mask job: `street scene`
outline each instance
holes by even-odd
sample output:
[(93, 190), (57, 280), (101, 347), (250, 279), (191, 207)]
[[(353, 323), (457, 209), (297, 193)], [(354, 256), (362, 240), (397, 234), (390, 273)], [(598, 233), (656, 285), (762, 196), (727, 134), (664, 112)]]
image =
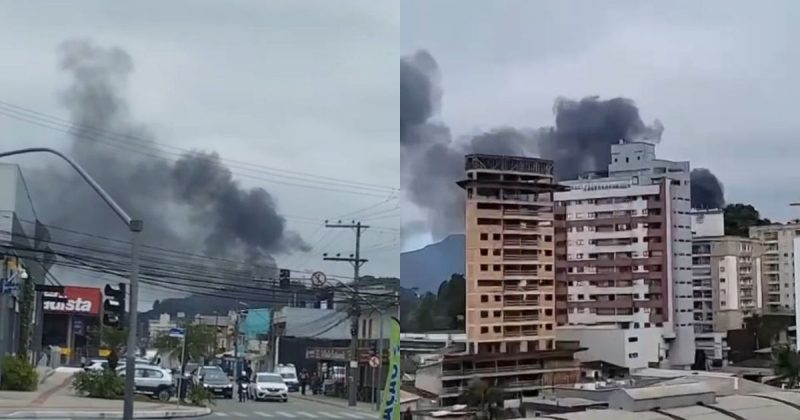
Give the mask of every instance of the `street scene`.
[(187, 418), (198, 417), (359, 419), (397, 417), (400, 388), (399, 261), (399, 170), (396, 79), (386, 76), (395, 70), (399, 17), (397, 4), (345, 0), (341, 2), (184, 1), (124, 3), (88, 0), (77, 5), (58, 2), (5, 2), (0, 7), (0, 49), (7, 53), (0, 88), (0, 407), (0, 418)]

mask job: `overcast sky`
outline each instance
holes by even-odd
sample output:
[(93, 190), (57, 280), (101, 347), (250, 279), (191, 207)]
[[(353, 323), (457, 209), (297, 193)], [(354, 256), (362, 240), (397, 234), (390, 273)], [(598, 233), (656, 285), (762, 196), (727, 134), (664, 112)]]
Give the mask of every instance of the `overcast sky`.
[[(437, 60), (441, 69), (444, 93), (440, 119), (448, 124), (456, 136), (484, 131), (497, 126), (536, 127), (553, 125), (552, 103), (558, 95), (574, 98), (596, 95), (606, 98), (622, 96), (635, 100), (646, 123), (658, 118), (666, 128), (657, 150), (659, 157), (674, 160), (689, 160), (693, 167), (708, 167), (724, 184), (727, 202), (753, 203), (765, 216), (782, 221), (799, 215), (787, 205), (800, 199), (798, 162), (800, 158), (798, 109), (800, 62), (798, 51), (800, 4), (794, 0), (772, 1), (767, 5), (749, 1), (683, 1), (661, 2), (617, 1), (543, 1), (509, 0), (493, 2), (475, 0), (403, 1), (401, 47), (404, 55), (426, 48)], [(406, 248), (423, 246), (429, 239), (416, 237)]]
[[(68, 75), (59, 70), (57, 49), (65, 40), (85, 38), (99, 46), (123, 48), (132, 58), (134, 67), (127, 90), (133, 118), (154, 130), (158, 142), (187, 149), (216, 150), (225, 159), (311, 174), (307, 176), (292, 173), (290, 178), (260, 173), (257, 178), (236, 175), (245, 187), (264, 187), (276, 198), (280, 212), (287, 217), (290, 229), (297, 231), (314, 248), (308, 254), (277, 257), (280, 263), (294, 269), (318, 269), (334, 274), (351, 275), (353, 269), (344, 263), (322, 263), (322, 252), (352, 252), (355, 237), (350, 231), (321, 229), (323, 220), (366, 208), (359, 216), (374, 227), (362, 238), (363, 256), (369, 259), (361, 274), (399, 276), (399, 211), (390, 189), (399, 187), (398, 69), (399, 5), (390, 1), (211, 1), (184, 0), (166, 2), (48, 1), (0, 3), (0, 100), (61, 118), (68, 118), (57, 96), (69, 84)], [(37, 145), (62, 148), (70, 141), (66, 135), (0, 115), (0, 126), (3, 148)], [(386, 187), (369, 191), (369, 195), (331, 191), (330, 185), (316, 185), (316, 177), (330, 177)], [(41, 157), (18, 159), (25, 166), (41, 164)], [(141, 300), (152, 301), (157, 292), (145, 291)], [(64, 283), (86, 280), (67, 278)], [(291, 186), (287, 182), (316, 188)]]

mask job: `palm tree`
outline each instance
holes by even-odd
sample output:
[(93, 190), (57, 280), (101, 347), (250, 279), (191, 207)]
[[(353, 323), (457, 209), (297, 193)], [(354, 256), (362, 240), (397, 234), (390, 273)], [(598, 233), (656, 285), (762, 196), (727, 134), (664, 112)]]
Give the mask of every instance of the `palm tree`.
[(469, 382), (468, 387), (461, 396), (460, 400), (469, 407), (478, 409), (484, 418), (488, 418), (490, 420), (494, 420), (497, 416), (498, 409), (503, 407), (504, 397), (504, 391), (498, 387), (490, 385), (485, 381), (479, 378), (475, 378)]
[(790, 388), (795, 388), (800, 380), (800, 354), (789, 346), (789, 345), (784, 344), (773, 346), (772, 355), (772, 364), (775, 374), (784, 379), (788, 384)]
[[(190, 325), (185, 326), (186, 333), (185, 360), (181, 360), (181, 372), (185, 369), (187, 361), (192, 360), (196, 361), (204, 359), (211, 355), (210, 350), (216, 342), (216, 337), (212, 327), (205, 325)], [(183, 351), (183, 340), (179, 338), (171, 337), (166, 333), (163, 333), (156, 337), (153, 344), (157, 350), (159, 355), (164, 356), (170, 359), (180, 359)]]

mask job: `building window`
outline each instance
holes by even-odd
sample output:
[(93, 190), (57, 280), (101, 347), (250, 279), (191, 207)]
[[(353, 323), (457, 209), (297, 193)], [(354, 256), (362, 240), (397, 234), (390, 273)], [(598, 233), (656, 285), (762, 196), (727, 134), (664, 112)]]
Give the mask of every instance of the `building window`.
[(499, 326), (494, 326), (493, 330), (494, 330), (495, 333), (500, 333), (501, 331), (501, 327)]
[(493, 271), (500, 271), (501, 269), (501, 265), (496, 265), (498, 264), (494, 265), (493, 266)]
[(500, 256), (501, 254), (501, 250), (499, 249), (493, 249), (493, 255), (496, 256)]
[(480, 249), (480, 255), (483, 256), (487, 256), (488, 254), (488, 249)]
[(480, 271), (488, 271), (488, 265), (486, 264), (481, 264), (480, 267)]
[(502, 315), (501, 316), (501, 311), (494, 311), (493, 314), (494, 317), (497, 318), (501, 317)]
[(495, 302), (500, 302), (501, 300), (501, 296), (499, 295), (495, 295), (494, 298)]
[(482, 334), (485, 334), (489, 332), (488, 327), (481, 327), (481, 330), (480, 330)]
[(628, 340), (629, 343), (633, 343), (638, 342), (638, 337), (629, 337)]
[(638, 358), (638, 353), (634, 352), (635, 353), (630, 353), (629, 352), (628, 357), (632, 359)]
[(496, 241), (501, 239), (501, 235), (499, 233), (495, 233), (494, 235), (493, 233), (493, 240), (495, 240)]
[(488, 234), (486, 233), (481, 233), (480, 236), (480, 240), (488, 240)]
[(485, 303), (489, 301), (488, 296), (489, 295), (481, 295), (481, 302), (484, 302)]
[(480, 317), (483, 318), (488, 318), (488, 311), (480, 311)]

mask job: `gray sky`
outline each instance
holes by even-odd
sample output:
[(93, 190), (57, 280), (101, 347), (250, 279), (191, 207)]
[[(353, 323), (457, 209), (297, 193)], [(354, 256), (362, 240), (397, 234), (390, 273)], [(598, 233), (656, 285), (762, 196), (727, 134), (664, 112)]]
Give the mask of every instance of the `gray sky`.
[[(684, 1), (662, 2), (614, 1), (540, 1), (508, 0), (500, 2), (443, 0), (436, 2), (405, 0), (402, 11), (401, 49), (403, 56), (425, 48), (437, 59), (442, 72), (443, 98), (440, 119), (449, 125), (455, 136), (473, 134), (498, 126), (537, 127), (553, 125), (552, 103), (558, 95), (577, 99), (595, 94), (605, 98), (623, 96), (635, 100), (646, 123), (658, 118), (666, 128), (657, 152), (661, 158), (691, 161), (692, 167), (708, 167), (724, 183), (726, 201), (752, 203), (766, 216), (781, 222), (798, 215), (788, 204), (799, 199), (800, 172), (796, 171), (800, 150), (796, 141), (800, 128), (796, 105), (800, 92), (800, 55), (798, 51), (800, 4), (790, 0), (769, 2), (769, 8), (754, 1)], [(430, 240), (422, 236), (408, 240), (403, 249), (417, 248)], [(404, 210), (404, 217), (414, 218), (416, 212)]]
[[(399, 211), (390, 189), (399, 187), (398, 66), (399, 7), (396, 2), (354, 1), (207, 1), (134, 2), (81, 1), (79, 6), (64, 1), (0, 2), (0, 52), (0, 101), (67, 119), (66, 110), (59, 104), (58, 95), (69, 83), (68, 75), (59, 70), (57, 49), (65, 40), (86, 38), (103, 47), (121, 47), (132, 57), (134, 68), (126, 91), (133, 119), (148, 126), (155, 133), (157, 142), (188, 149), (216, 150), (226, 159), (309, 174), (256, 174), (258, 179), (241, 175), (246, 172), (233, 169), (243, 186), (265, 188), (276, 198), (279, 211), (288, 218), (289, 228), (299, 233), (314, 249), (306, 254), (277, 257), (280, 264), (296, 269), (320, 269), (332, 274), (351, 275), (352, 269), (344, 263), (322, 263), (322, 252), (351, 252), (355, 236), (349, 231), (320, 229), (323, 220), (368, 207), (360, 216), (375, 227), (362, 240), (365, 258), (370, 259), (361, 272), (365, 274), (399, 276)], [(69, 136), (0, 115), (0, 130), (5, 148), (35, 145), (64, 148)], [(331, 191), (329, 185), (318, 185), (316, 177), (330, 177), (382, 186), (365, 195)], [(41, 164), (41, 159), (19, 158), (24, 167)], [(158, 293), (144, 292), (143, 301), (150, 302)], [(288, 185), (279, 182), (316, 186), (312, 189)], [(345, 189), (364, 191), (349, 184)]]

